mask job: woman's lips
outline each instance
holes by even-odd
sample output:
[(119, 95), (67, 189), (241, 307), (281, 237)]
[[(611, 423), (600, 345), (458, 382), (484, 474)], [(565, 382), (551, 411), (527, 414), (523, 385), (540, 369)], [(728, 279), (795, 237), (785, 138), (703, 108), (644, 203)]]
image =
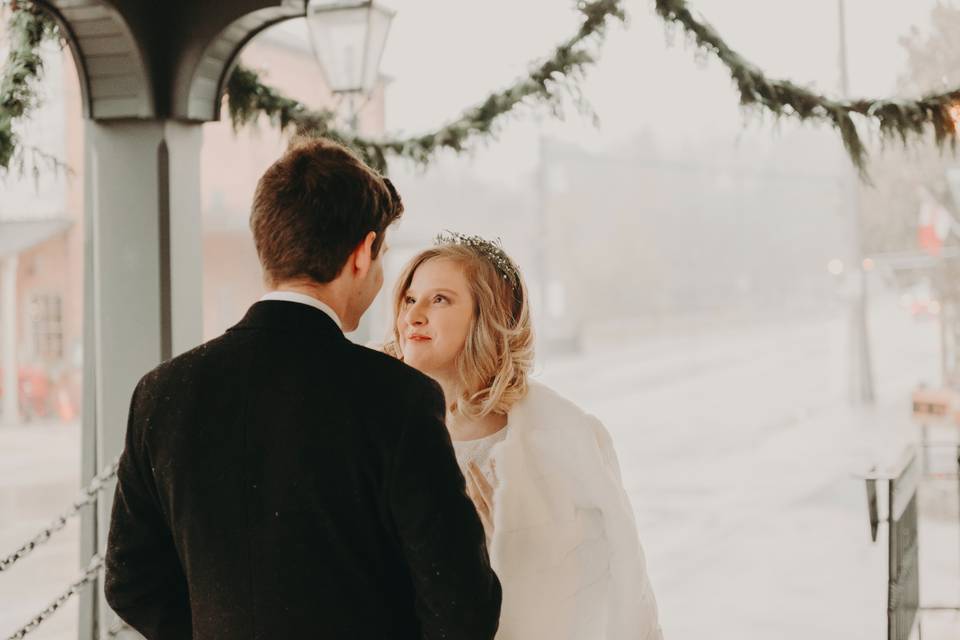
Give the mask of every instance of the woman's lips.
[(407, 338), (408, 341), (415, 342), (423, 342), (431, 340), (429, 337), (420, 335), (412, 335)]

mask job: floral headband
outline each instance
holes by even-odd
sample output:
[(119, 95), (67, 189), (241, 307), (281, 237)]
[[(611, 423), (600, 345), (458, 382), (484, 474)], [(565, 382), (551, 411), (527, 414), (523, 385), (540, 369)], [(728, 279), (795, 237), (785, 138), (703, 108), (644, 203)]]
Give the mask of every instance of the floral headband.
[(447, 245), (456, 245), (469, 247), (492, 263), (502, 277), (511, 287), (515, 293), (519, 290), (520, 279), (518, 270), (503, 249), (499, 238), (494, 241), (490, 241), (476, 235), (468, 235), (450, 231), (444, 231), (436, 236), (434, 246)]

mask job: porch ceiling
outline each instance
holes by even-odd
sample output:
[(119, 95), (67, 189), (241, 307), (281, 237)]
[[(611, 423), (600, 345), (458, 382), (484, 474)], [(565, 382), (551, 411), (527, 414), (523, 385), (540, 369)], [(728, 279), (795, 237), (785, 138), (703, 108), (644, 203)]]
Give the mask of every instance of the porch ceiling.
[(59, 20), (77, 63), (86, 117), (98, 120), (127, 118), (148, 119), (171, 119), (200, 122), (218, 119), (225, 82), (240, 50), (258, 32), (278, 22), (305, 15), (306, 0), (173, 0), (161, 2), (156, 0), (41, 0), (44, 7)]

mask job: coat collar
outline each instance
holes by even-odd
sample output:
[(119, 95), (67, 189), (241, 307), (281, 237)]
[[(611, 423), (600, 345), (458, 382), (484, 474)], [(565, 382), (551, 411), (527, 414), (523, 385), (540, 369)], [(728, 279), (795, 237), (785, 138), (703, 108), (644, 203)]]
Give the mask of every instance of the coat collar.
[(319, 309), (302, 303), (286, 301), (267, 300), (258, 302), (251, 306), (241, 321), (227, 331), (254, 329), (279, 329), (290, 331), (307, 333), (334, 338), (346, 339), (334, 320), (326, 313)]
[(506, 440), (512, 437), (520, 438), (542, 430), (561, 431), (570, 427), (576, 428), (586, 417), (585, 411), (544, 384), (531, 379), (528, 383), (527, 393), (508, 411), (508, 423), (510, 427)]

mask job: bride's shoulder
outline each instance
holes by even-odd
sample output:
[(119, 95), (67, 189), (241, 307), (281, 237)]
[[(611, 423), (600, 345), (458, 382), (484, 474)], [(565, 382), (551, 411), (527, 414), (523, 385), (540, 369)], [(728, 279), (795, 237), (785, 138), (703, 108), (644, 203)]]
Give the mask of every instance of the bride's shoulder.
[(592, 425), (596, 419), (572, 400), (542, 382), (530, 379), (528, 383), (527, 393), (511, 412), (511, 422), (515, 415), (520, 420), (532, 423), (536, 428), (555, 429), (577, 429)]
[[(559, 463), (567, 465), (573, 470), (582, 468), (582, 460), (607, 459), (613, 443), (602, 422), (563, 394), (540, 382), (531, 380), (528, 384), (528, 393), (509, 415), (510, 426), (517, 426), (526, 433), (526, 440), (540, 455)], [(602, 455), (598, 457), (590, 454), (597, 451)]]

